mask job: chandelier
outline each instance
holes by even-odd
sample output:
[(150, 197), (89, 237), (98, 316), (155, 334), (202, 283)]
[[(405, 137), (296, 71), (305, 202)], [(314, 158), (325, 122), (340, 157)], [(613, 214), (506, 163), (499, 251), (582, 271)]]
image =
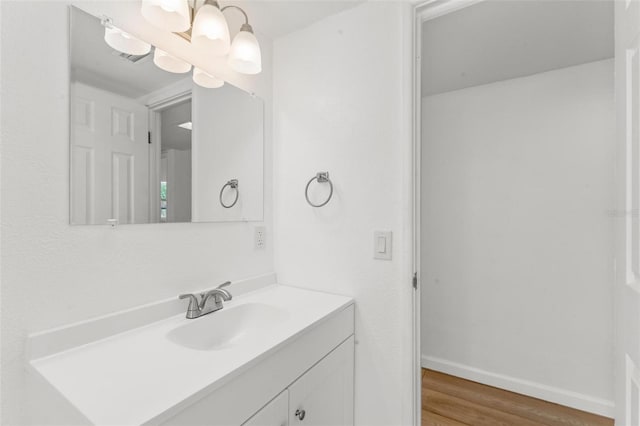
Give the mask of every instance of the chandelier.
[[(221, 8), (217, 0), (142, 0), (141, 14), (151, 24), (163, 30), (177, 34), (190, 41), (193, 46), (203, 53), (222, 57), (226, 56), (229, 66), (236, 72), (252, 75), (262, 71), (260, 46), (254, 34), (246, 12), (238, 6), (230, 5)], [(151, 51), (151, 45), (138, 39), (114, 26), (109, 18), (104, 18), (101, 23), (105, 26), (105, 40), (108, 45), (121, 52), (131, 55), (148, 55)], [(174, 73), (186, 73), (191, 71), (192, 65), (160, 49), (155, 48), (153, 60), (155, 65), (166, 71)], [(210, 74), (199, 68), (193, 67), (193, 79), (196, 84), (209, 88), (216, 88), (224, 85), (224, 80)], [(228, 10), (236, 10), (242, 13), (245, 21), (231, 42), (229, 26), (223, 13)]]

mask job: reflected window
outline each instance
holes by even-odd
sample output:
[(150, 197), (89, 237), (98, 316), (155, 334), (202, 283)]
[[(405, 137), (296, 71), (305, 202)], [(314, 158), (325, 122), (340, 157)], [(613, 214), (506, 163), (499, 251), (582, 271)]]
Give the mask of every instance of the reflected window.
[(161, 181), (160, 184), (160, 218), (162, 221), (166, 221), (167, 217), (167, 182), (165, 181)]

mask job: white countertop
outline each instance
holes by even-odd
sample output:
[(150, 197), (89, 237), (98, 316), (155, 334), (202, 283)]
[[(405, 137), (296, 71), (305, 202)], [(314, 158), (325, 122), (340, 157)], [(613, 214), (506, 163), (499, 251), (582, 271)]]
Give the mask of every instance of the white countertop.
[(249, 303), (260, 303), (282, 308), (287, 314), (287, 319), (265, 333), (244, 340), (239, 344), (210, 351), (190, 349), (172, 342), (166, 336), (169, 331), (189, 322), (203, 319), (187, 320), (182, 314), (59, 353), (31, 361), (32, 367), (40, 374), (78, 410), (94, 424), (124, 425), (143, 424), (171, 410), (177, 412), (188, 402), (220, 387), (311, 327), (354, 302), (351, 298), (279, 285), (271, 286), (245, 294), (224, 303), (225, 309)]

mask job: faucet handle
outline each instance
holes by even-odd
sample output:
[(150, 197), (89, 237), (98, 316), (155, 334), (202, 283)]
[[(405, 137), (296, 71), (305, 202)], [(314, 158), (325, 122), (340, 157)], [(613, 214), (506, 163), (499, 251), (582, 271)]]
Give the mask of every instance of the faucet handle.
[(179, 294), (179, 299), (183, 299), (190, 298), (189, 303), (188, 310), (192, 311), (193, 310), (197, 310), (199, 307), (199, 302), (197, 297), (193, 294), (181, 294), (180, 296)]
[(217, 287), (215, 287), (219, 289), (230, 286), (232, 284), (231, 281), (227, 281), (223, 283)]

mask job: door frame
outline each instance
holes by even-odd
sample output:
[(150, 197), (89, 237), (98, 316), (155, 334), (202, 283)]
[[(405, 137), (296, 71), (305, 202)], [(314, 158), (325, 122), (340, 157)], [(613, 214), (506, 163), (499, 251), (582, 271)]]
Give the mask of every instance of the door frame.
[(413, 49), (411, 57), (412, 83), (412, 178), (412, 203), (413, 207), (412, 218), (412, 271), (416, 281), (413, 293), (412, 308), (413, 317), (412, 336), (412, 353), (413, 375), (412, 379), (413, 393), (413, 425), (421, 426), (422, 403), (421, 356), (421, 196), (421, 156), (422, 130), (421, 123), (422, 117), (421, 104), (422, 100), (421, 91), (421, 79), (422, 26), (424, 22), (455, 12), (485, 0), (428, 0), (414, 4), (411, 17), (412, 25), (412, 41)]
[(161, 160), (162, 133), (161, 130), (161, 112), (170, 107), (180, 103), (192, 100), (192, 90), (188, 89), (165, 97), (161, 99), (157, 99), (147, 105), (150, 137), (149, 173), (150, 191), (150, 209), (149, 216), (151, 223), (160, 223), (160, 216), (158, 206), (160, 205), (159, 190), (151, 188), (154, 183), (159, 181)]

